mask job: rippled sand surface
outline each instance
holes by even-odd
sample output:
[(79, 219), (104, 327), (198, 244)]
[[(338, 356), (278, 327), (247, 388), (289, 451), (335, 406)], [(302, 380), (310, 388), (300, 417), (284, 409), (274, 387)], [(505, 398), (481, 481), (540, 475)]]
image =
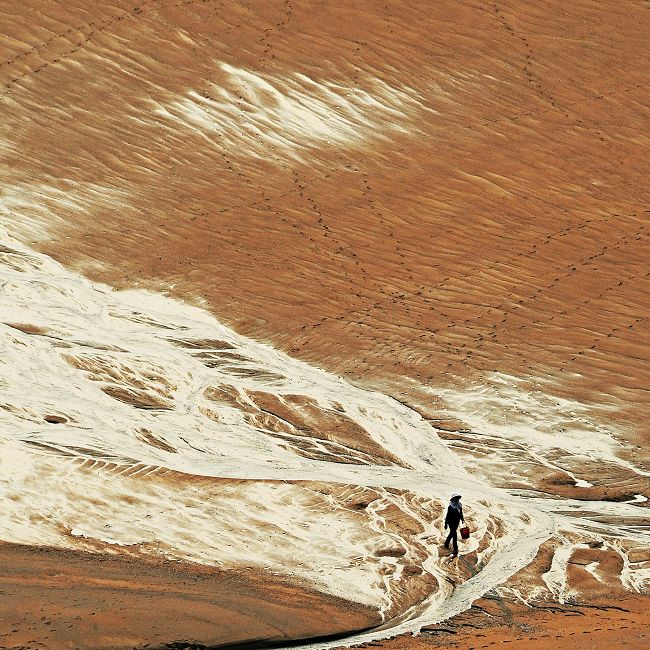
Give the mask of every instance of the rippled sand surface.
[[(650, 414), (648, 68), (650, 15), (645, 2), (399, 2), (229, 2), (160, 0), (103, 3), (6, 0), (0, 7), (0, 154), (3, 176), (0, 204), (1, 423), (4, 507), (0, 535), (4, 541), (112, 555), (138, 553), (174, 561), (266, 571), (321, 594), (362, 604), (385, 626), (373, 636), (411, 631), (461, 612), (490, 590), (523, 603), (587, 599), (613, 580), (625, 592), (647, 593), (650, 575), (648, 418)], [(438, 549), (442, 510), (452, 489), (462, 489), (474, 531), (461, 562), (454, 564)]]

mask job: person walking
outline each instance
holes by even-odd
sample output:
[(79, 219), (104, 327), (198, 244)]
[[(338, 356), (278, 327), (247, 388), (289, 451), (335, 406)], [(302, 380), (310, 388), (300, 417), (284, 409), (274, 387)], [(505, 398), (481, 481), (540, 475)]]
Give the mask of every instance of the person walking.
[(456, 493), (452, 495), (447, 511), (444, 528), (449, 528), (449, 533), (444, 544), (445, 548), (449, 548), (449, 544), (453, 541), (453, 555), (457, 557), (458, 553), (457, 530), (460, 523), (465, 521), (464, 519), (461, 501), (461, 495)]

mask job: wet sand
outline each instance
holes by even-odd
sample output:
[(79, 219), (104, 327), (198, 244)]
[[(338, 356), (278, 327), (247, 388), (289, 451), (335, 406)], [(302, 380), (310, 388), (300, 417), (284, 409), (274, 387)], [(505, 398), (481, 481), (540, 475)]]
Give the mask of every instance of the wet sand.
[(213, 647), (259, 640), (273, 642), (349, 633), (378, 623), (378, 614), (369, 608), (321, 594), (272, 576), (249, 570), (234, 571), (180, 562), (171, 562), (140, 556), (122, 557), (26, 546), (2, 544), (0, 627), (0, 647), (16, 649), (110, 648), (165, 647), (173, 643), (198, 643)]

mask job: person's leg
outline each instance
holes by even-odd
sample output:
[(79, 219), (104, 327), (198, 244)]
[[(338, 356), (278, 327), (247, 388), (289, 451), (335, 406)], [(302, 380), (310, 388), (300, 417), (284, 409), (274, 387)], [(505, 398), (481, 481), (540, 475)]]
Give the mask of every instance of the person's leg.
[(453, 529), (451, 528), (450, 527), (450, 531), (446, 539), (445, 544), (444, 543), (445, 548), (449, 548), (449, 544), (452, 539), (453, 533)]
[(454, 536), (452, 537), (453, 543), (453, 551), (454, 555), (457, 555), (458, 553), (457, 531), (457, 528), (454, 528), (450, 534)]

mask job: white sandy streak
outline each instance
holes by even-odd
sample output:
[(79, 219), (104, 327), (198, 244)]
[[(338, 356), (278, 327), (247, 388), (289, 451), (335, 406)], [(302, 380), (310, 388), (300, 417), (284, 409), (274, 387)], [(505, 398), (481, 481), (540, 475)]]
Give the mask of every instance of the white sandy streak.
[(154, 109), (155, 117), (181, 123), (189, 129), (198, 130), (236, 154), (271, 160), (301, 159), (305, 149), (317, 145), (349, 146), (371, 138), (383, 138), (387, 132), (405, 132), (407, 123), (417, 109), (422, 108), (415, 93), (407, 89), (394, 88), (377, 79), (368, 78), (362, 88), (353, 88), (327, 81), (319, 82), (304, 75), (270, 76), (221, 62), (219, 66), (223, 79), (219, 82), (211, 83), (205, 92), (191, 91), (185, 96)]
[[(539, 464), (564, 473), (571, 477), (577, 487), (592, 487), (591, 483), (578, 477), (570, 469), (553, 459), (559, 455), (569, 458), (576, 467), (590, 463), (597, 467), (599, 463), (611, 464), (643, 477), (650, 477), (650, 473), (619, 457), (618, 453), (624, 449), (623, 444), (618, 440), (614, 426), (605, 424), (606, 417), (595, 419), (586, 405), (550, 394), (543, 390), (543, 383), (538, 379), (513, 377), (500, 372), (492, 372), (483, 377), (480, 382), (457, 390), (443, 389), (430, 389), (432, 393), (443, 398), (449, 406), (449, 414), (467, 424), (472, 430), (480, 431), (483, 438), (490, 438), (490, 434), (497, 440), (505, 440), (524, 445), (527, 451)], [(607, 412), (605, 407), (601, 405), (601, 411)]]

